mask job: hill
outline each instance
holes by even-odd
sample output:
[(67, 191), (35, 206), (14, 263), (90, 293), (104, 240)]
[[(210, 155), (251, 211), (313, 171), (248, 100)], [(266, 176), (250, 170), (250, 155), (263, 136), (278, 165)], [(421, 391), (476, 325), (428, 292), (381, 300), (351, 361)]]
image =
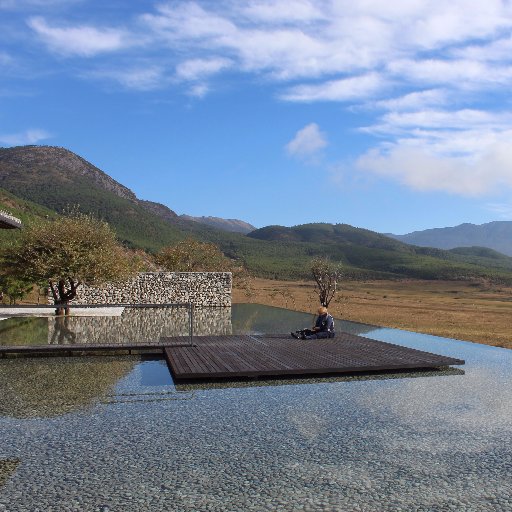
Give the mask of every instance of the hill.
[(179, 216), (183, 219), (196, 222), (219, 229), (230, 232), (246, 234), (256, 229), (255, 227), (248, 223), (237, 219), (226, 219), (210, 216), (205, 216), (197, 217), (186, 215)]
[(61, 212), (71, 205), (78, 205), (83, 212), (92, 213), (113, 225), (120, 239), (128, 245), (154, 251), (164, 245), (182, 239), (185, 235), (182, 228), (170, 221), (179, 220), (177, 215), (164, 205), (139, 200), (134, 193), (82, 158), (63, 148), (40, 146), (25, 146), (0, 149), (0, 187), (17, 197), (45, 207), (54, 212)]
[(418, 246), (433, 247), (441, 249), (451, 249), (459, 247), (473, 247), (477, 246), (489, 248), (512, 257), (512, 221), (495, 221), (479, 225), (465, 223), (454, 227), (436, 228), (418, 231), (403, 235), (399, 235), (389, 234), (388, 236), (400, 241)]
[(308, 224), (294, 227), (272, 226), (252, 231), (248, 236), (234, 232), (230, 232), (179, 216), (167, 206), (138, 198), (133, 192), (84, 159), (63, 148), (40, 146), (25, 146), (12, 148), (0, 148), (0, 206), (26, 222), (39, 217), (50, 217), (59, 214), (69, 205), (79, 205), (83, 212), (92, 213), (110, 223), (120, 239), (128, 246), (153, 251), (188, 237), (218, 244), (225, 254), (244, 263), (253, 274), (261, 277), (285, 279), (301, 279), (309, 277), (309, 263), (314, 256), (325, 256), (344, 264), (347, 276), (359, 278), (395, 278), (454, 279), (482, 278), (512, 282), (512, 259), (484, 253), (453, 252), (412, 246), (377, 233), (344, 224)]

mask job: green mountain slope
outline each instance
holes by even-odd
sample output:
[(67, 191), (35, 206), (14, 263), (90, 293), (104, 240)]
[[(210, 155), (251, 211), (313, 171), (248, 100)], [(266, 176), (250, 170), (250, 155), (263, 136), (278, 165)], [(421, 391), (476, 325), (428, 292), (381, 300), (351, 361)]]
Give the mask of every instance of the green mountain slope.
[(54, 216), (70, 206), (78, 205), (83, 212), (92, 213), (109, 222), (126, 245), (152, 251), (190, 236), (200, 240), (213, 242), (219, 245), (225, 254), (244, 263), (255, 275), (272, 278), (297, 279), (309, 277), (309, 263), (313, 256), (326, 256), (343, 263), (349, 276), (363, 278), (397, 278), (410, 277), (432, 279), (464, 279), (472, 277), (483, 277), (512, 282), (512, 258), (479, 251), (447, 251), (412, 246), (371, 231), (343, 224), (309, 224), (293, 227), (271, 226), (253, 231), (248, 236), (222, 230), (177, 216), (173, 211), (164, 205), (138, 199), (134, 193), (82, 158), (63, 148), (39, 146), (25, 146), (13, 148), (0, 148), (0, 205), (26, 222), (38, 217)]

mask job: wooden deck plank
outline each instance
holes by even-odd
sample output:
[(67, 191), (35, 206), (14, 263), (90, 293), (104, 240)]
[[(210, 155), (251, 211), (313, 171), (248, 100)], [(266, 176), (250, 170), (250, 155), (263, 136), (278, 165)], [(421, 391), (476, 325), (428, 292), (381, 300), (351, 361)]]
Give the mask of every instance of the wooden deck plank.
[[(195, 355), (198, 359), (198, 364), (189, 371), (182, 366), (170, 366), (175, 379), (211, 379), (235, 377), (247, 377), (280, 375), (335, 374), (368, 371), (394, 370), (418, 368), (432, 368), (443, 366), (465, 364), (462, 360), (429, 353), (346, 333), (342, 333), (334, 339), (318, 340), (295, 340), (286, 335), (268, 335), (198, 336), (193, 339), (197, 346), (193, 350), (185, 347), (172, 348), (172, 352), (186, 352), (190, 356)], [(180, 342), (180, 337), (166, 339), (176, 344)], [(204, 360), (208, 358), (211, 363), (209, 367), (205, 367)]]

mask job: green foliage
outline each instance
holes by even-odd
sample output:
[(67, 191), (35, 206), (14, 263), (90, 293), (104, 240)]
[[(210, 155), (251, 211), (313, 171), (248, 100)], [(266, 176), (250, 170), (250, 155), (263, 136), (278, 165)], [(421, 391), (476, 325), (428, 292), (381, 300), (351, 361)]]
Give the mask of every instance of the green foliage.
[(6, 278), (25, 283), (42, 284), (51, 279), (59, 281), (69, 280), (71, 284), (83, 282), (94, 284), (125, 279), (136, 272), (136, 263), (116, 240), (115, 234), (106, 222), (100, 221), (89, 215), (72, 212), (71, 215), (53, 220), (35, 222), (23, 230), (20, 238), (5, 248), (1, 254), (3, 266), (2, 273)]
[(245, 290), (247, 294), (251, 294), (251, 281), (250, 276), (244, 266), (224, 255), (217, 245), (212, 243), (202, 242), (189, 238), (173, 246), (165, 247), (155, 256), (155, 262), (166, 270), (174, 272), (231, 272), (236, 286)]
[(18, 300), (22, 300), (33, 288), (33, 283), (15, 275), (2, 274), (0, 276), (0, 289), (3, 295), (7, 296), (9, 300), (9, 304), (13, 305), (17, 303)]
[(166, 270), (174, 272), (230, 272), (234, 263), (226, 257), (215, 244), (197, 241), (192, 239), (187, 239), (173, 246), (163, 248), (155, 257), (156, 262)]

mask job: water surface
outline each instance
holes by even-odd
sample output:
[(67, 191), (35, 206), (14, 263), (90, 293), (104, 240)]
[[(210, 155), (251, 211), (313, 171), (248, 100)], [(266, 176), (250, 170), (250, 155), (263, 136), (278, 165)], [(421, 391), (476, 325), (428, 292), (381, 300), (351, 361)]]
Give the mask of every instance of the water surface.
[[(175, 386), (163, 361), (130, 357), (103, 357), (0, 360), (0, 509), (12, 511), (180, 511), (225, 510), (440, 511), (512, 511), (512, 446), (512, 351), (487, 346), (397, 330), (345, 323), (341, 327), (377, 339), (467, 360), (465, 366), (450, 372), (427, 372), (343, 378), (240, 382), (217, 385)], [(285, 331), (311, 324), (312, 316), (274, 308), (243, 305), (233, 307), (231, 332)]]

